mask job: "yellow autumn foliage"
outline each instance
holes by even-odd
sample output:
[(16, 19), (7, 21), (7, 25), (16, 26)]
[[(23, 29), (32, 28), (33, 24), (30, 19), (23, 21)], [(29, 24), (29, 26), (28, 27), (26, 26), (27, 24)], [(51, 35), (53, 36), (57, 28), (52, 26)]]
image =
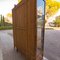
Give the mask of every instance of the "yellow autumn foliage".
[(18, 2), (21, 2), (23, 0), (18, 0)]
[(50, 16), (54, 15), (60, 7), (60, 2), (58, 2), (55, 0), (46, 0), (46, 14), (48, 14)]
[(12, 13), (8, 13), (7, 16), (8, 17), (12, 17)]

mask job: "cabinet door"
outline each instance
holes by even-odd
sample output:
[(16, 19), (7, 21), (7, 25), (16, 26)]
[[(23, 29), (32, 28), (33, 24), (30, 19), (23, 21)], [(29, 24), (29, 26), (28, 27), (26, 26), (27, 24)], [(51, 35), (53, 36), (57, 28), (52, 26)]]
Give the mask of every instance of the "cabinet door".
[(26, 0), (22, 0), (19, 4), (14, 7), (13, 12), (13, 22), (14, 30), (13, 28), (14, 34), (14, 43), (16, 47), (17, 49), (18, 47), (18, 50), (22, 52), (22, 53), (26, 55), (27, 53), (27, 36), (28, 38), (27, 34), (28, 30), (27, 32), (28, 28), (27, 30), (27, 19), (28, 21), (27, 16), (27, 4)]
[(37, 0), (22, 0), (18, 5), (14, 7), (13, 12), (13, 22), (14, 30), (13, 28), (14, 34), (15, 41), (14, 39), (15, 43), (14, 41), (16, 47), (20, 50), (18, 51), (20, 51), (26, 56), (27, 60), (36, 60), (36, 55), (37, 49), (36, 51), (37, 47), (37, 4), (36, 6)]

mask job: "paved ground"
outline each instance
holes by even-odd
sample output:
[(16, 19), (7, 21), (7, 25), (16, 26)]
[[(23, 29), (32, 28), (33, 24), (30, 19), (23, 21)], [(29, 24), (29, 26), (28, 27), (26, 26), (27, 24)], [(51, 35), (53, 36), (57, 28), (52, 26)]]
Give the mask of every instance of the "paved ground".
[(12, 30), (7, 30), (3, 31), (0, 31), (0, 36), (2, 47), (3, 60), (25, 60), (23, 56), (18, 52), (14, 49), (13, 44), (13, 37), (11, 33), (12, 33)]
[[(60, 31), (58, 30), (46, 30), (45, 33), (45, 38), (44, 51), (44, 56), (48, 58), (48, 60), (60, 60)], [(3, 54), (4, 60), (23, 60), (21, 56), (21, 54), (20, 54), (15, 51), (14, 52), (13, 46), (13, 42), (12, 31), (10, 30), (5, 31), (7, 30), (3, 31), (0, 31), (0, 37), (2, 37), (1, 40), (2, 38), (2, 43), (3, 47), (2, 45), (3, 49)], [(40, 34), (40, 31), (39, 32)], [(8, 42), (8, 40), (9, 40), (9, 41)], [(7, 41), (7, 42), (6, 43), (6, 41)], [(10, 45), (10, 43), (11, 43), (11, 44)], [(7, 44), (7, 45), (6, 46), (6, 44)], [(8, 49), (8, 50), (7, 51), (7, 49)], [(7, 57), (7, 58), (6, 59), (6, 57)]]
[(44, 47), (45, 51), (44, 49), (44, 54), (48, 59), (49, 60), (60, 60), (60, 31), (58, 30), (46, 30), (45, 33), (45, 42)]
[[(45, 29), (45, 35), (44, 48), (44, 55), (47, 59), (48, 57), (48, 60), (60, 60), (60, 30), (47, 29), (46, 31)], [(39, 39), (38, 43), (39, 43), (41, 42), (39, 42), (41, 37), (41, 32), (39, 28), (38, 31), (38, 41)], [(39, 48), (39, 44), (38, 45)]]
[(1, 42), (1, 38), (0, 41), (0, 60), (3, 60), (2, 53), (2, 49)]

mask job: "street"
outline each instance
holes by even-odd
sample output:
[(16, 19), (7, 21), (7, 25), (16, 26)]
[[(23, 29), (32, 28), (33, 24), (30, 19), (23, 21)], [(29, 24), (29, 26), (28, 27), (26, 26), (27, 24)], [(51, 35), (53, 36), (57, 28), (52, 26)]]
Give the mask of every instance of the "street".
[(44, 48), (44, 56), (48, 58), (48, 60), (60, 60), (60, 30), (47, 30), (45, 31), (45, 35)]

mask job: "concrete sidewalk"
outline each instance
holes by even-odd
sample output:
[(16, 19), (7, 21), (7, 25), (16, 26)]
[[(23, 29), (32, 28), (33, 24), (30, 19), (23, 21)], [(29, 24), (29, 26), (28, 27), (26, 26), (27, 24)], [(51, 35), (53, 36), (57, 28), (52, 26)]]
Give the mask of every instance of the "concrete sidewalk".
[(0, 60), (3, 60), (2, 52), (2, 48), (1, 39), (0, 40)]
[(3, 60), (2, 50), (0, 48), (0, 60)]
[(24, 56), (23, 56), (18, 52), (14, 50), (13, 43), (13, 35), (12, 37), (9, 33), (13, 31), (11, 30), (6, 30), (4, 31), (0, 31), (0, 36), (2, 43), (2, 50), (3, 56), (3, 60), (25, 60)]

